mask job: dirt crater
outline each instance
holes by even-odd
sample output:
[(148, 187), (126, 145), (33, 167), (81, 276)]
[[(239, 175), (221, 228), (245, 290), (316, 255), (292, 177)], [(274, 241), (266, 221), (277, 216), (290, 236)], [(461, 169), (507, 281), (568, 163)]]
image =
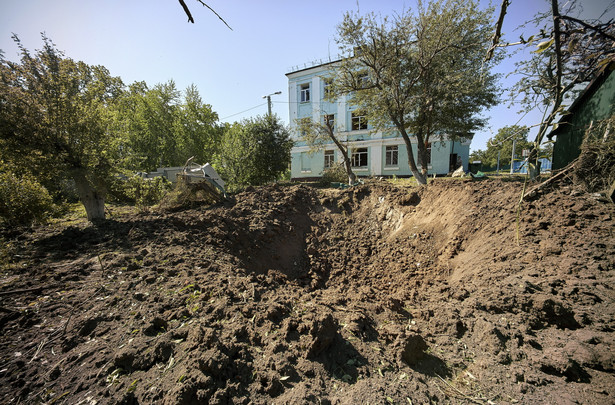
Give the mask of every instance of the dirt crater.
[(97, 228), (84, 223), (39, 227), (16, 237), (10, 265), (2, 276), (0, 396), (2, 402), (55, 403), (403, 403), (470, 403), (491, 401), (497, 403), (610, 403), (615, 395), (614, 352), (615, 308), (613, 207), (564, 186), (523, 207), (517, 221), (517, 203), (523, 185), (513, 182), (454, 182), (438, 179), (425, 189), (400, 188), (382, 181), (346, 190), (318, 190), (302, 185), (248, 189), (223, 206), (115, 217)]

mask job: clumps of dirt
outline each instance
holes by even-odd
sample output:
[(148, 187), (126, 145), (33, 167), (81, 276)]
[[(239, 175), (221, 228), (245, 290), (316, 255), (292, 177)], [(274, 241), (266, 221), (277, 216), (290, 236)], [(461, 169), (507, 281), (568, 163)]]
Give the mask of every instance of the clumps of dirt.
[(116, 216), (98, 227), (84, 223), (58, 224), (5, 235), (12, 253), (0, 280), (0, 401), (4, 403), (155, 403), (178, 404), (205, 403), (435, 403), (611, 403), (615, 395), (615, 239), (613, 235), (614, 207), (565, 186), (551, 191), (517, 210), (522, 184), (493, 180), (477, 182), (438, 179), (424, 189), (400, 188), (381, 181), (345, 190), (318, 190), (302, 185), (257, 187), (237, 194), (232, 202), (207, 207)]

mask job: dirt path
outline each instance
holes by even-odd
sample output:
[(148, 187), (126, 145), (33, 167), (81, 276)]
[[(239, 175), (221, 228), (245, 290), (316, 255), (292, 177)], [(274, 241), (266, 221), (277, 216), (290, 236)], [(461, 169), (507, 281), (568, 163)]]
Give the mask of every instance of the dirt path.
[(301, 185), (252, 189), (237, 195), (234, 204), (176, 212), (119, 216), (98, 227), (83, 223), (40, 227), (27, 234), (5, 234), (11, 261), (0, 278), (0, 403), (104, 404), (109, 403), (221, 404), (322, 403), (343, 404), (512, 403), (603, 404), (615, 402), (615, 211), (612, 206), (564, 186), (524, 205), (516, 222), (521, 183), (500, 181), (464, 182), (441, 179), (418, 193), (382, 182), (342, 191), (317, 190)]

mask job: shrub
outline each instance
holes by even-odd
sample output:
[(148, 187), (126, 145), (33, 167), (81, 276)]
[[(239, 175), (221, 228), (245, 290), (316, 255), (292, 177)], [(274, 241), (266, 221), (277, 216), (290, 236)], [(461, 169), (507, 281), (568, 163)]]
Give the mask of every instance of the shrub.
[(332, 182), (347, 183), (348, 181), (348, 175), (343, 165), (338, 163), (337, 163), (332, 166), (328, 168), (323, 171), (322, 176), (320, 180), (320, 184), (325, 187), (329, 187)]
[(8, 170), (0, 170), (0, 219), (6, 224), (10, 226), (19, 225), (27, 225), (37, 222), (41, 222), (45, 220), (54, 209), (53, 201), (47, 189), (38, 182), (33, 176), (26, 174), (18, 176)]
[(162, 176), (151, 178), (143, 178), (137, 175), (129, 177), (119, 177), (113, 180), (109, 185), (109, 192), (111, 199), (119, 202), (133, 204), (140, 210), (159, 203), (168, 191), (172, 189), (172, 183)]

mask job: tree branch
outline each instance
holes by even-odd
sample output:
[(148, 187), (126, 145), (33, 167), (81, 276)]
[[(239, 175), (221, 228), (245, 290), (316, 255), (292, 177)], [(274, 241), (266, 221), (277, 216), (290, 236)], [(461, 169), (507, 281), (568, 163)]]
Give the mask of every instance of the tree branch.
[(615, 37), (609, 34), (597, 26), (594, 26), (576, 18), (568, 16), (562, 15), (558, 16), (559, 19), (566, 20), (577, 23), (583, 26), (584, 27), (592, 30), (599, 33), (608, 39), (612, 40), (610, 41), (615, 41)]
[(505, 15), (507, 11), (507, 8), (509, 4), (509, 0), (502, 0), (500, 12), (496, 25), (496, 29), (494, 34), (492, 38), (492, 44), (487, 53), (485, 58), (485, 62), (489, 61), (493, 56), (494, 51), (498, 46), (501, 36), (501, 31), (503, 24)]

